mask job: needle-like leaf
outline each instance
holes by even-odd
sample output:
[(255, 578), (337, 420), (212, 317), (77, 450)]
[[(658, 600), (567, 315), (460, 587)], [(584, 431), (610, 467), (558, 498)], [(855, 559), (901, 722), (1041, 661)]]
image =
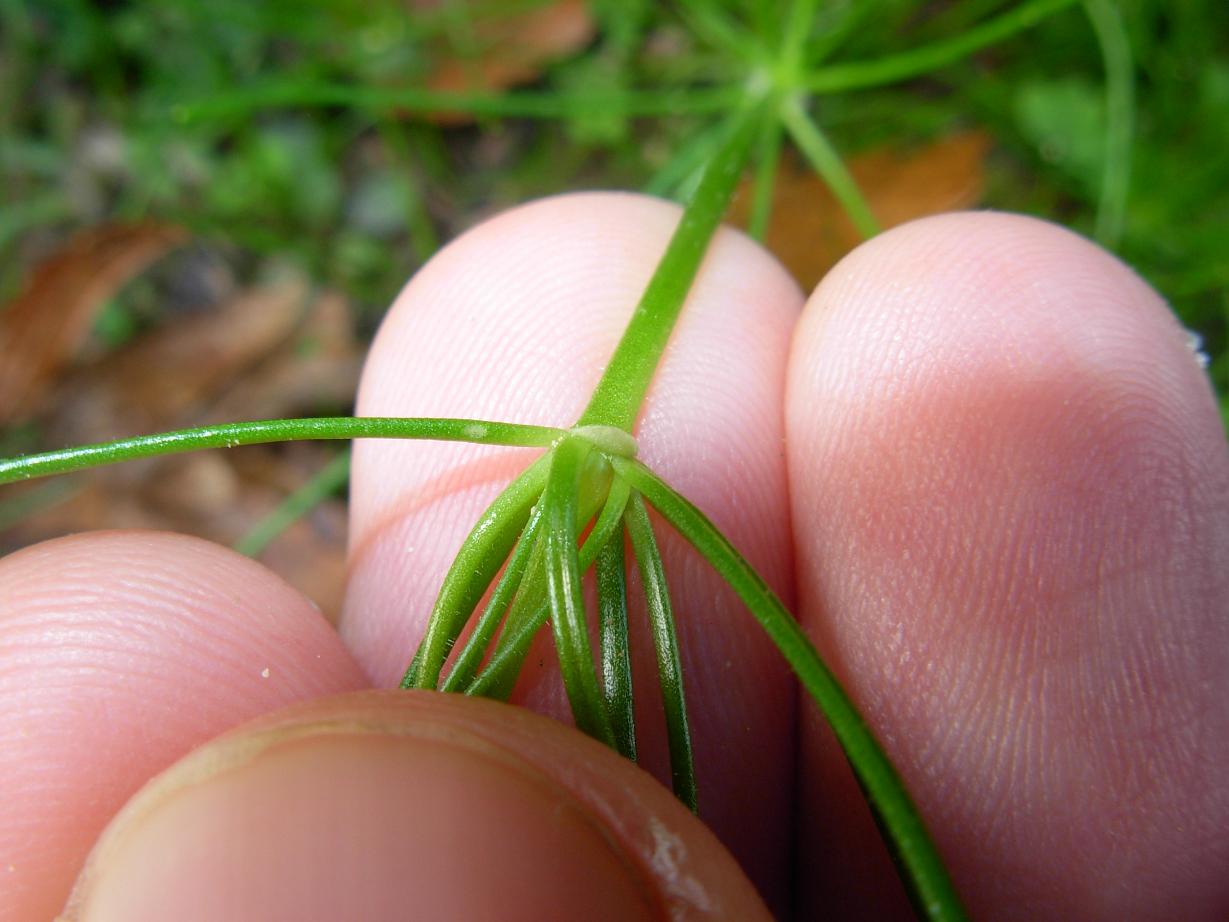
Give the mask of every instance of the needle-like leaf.
[(658, 664), (659, 683), (664, 710), (671, 767), (672, 786), (676, 796), (694, 812), (697, 808), (697, 796), (692, 745), (684, 691), (682, 670), (674, 619), (663, 564), (644, 501), (638, 493), (633, 491), (624, 515), (645, 594), (646, 606)]
[(640, 463), (622, 458), (610, 459), (618, 475), (624, 478), (709, 561), (716, 571), (733, 588), (776, 645), (832, 727), (870, 803), (920, 915), (930, 920), (962, 920), (966, 917), (939, 854), (896, 770), (830, 670), (823, 662), (804, 632), (763, 580), (716, 527), (698, 509)]

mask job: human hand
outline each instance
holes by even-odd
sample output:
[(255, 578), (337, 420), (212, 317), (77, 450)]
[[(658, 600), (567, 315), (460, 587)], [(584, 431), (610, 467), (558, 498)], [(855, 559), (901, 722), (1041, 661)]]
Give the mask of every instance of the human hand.
[[(934, 218), (891, 231), (859, 249), (828, 276), (794, 329), (802, 298), (769, 257), (732, 232), (717, 237), (640, 420), (640, 456), (707, 512), (796, 611), (899, 767), (972, 913), (985, 918), (1219, 918), (1229, 909), (1229, 775), (1229, 617), (1229, 454), (1206, 380), (1158, 298), (1122, 266), (1072, 234), (1026, 219), (984, 214)], [(69, 918), (627, 918), (655, 906), (748, 919), (755, 897), (712, 838), (649, 778), (578, 734), (500, 705), (421, 693), (334, 694), (397, 683), (447, 563), (483, 506), (532, 454), (524, 449), (370, 441), (355, 446), (350, 585), (339, 638), (299, 595), (254, 563), (195, 539), (151, 534), (96, 533), (41, 545), (0, 560), (0, 922), (46, 918), (59, 910), (90, 846), (130, 794), (185, 752), (245, 720), (295, 704), (206, 746), (134, 799), (105, 838)], [(674, 208), (633, 196), (584, 195), (537, 202), (488, 222), (440, 254), (404, 291), (372, 349), (357, 409), (361, 415), (469, 416), (566, 426), (577, 416), (677, 218)], [(787, 906), (794, 860), (801, 916), (890, 917), (908, 911), (867, 811), (839, 754), (770, 645), (723, 585), (673, 536), (663, 533), (693, 718), (701, 813), (777, 909)], [(519, 682), (516, 700), (561, 718), (567, 706), (545, 648)], [(650, 699), (637, 713), (644, 765), (664, 777), (664, 739)], [(652, 676), (651, 647), (639, 643), (633, 671)]]

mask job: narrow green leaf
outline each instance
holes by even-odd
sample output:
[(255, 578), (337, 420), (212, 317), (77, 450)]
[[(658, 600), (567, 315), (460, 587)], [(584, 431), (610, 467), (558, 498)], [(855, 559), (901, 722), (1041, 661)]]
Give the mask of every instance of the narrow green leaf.
[[(513, 623), (513, 613), (509, 614), (503, 634), (489, 662), (475, 681), (465, 690), (466, 694), (505, 699), (510, 692), (534, 637), (546, 622), (549, 612), (549, 605), (543, 602), (534, 607), (530, 615)], [(592, 528), (582, 544), (579, 557), (582, 574), (594, 564), (600, 549), (617, 537), (630, 488), (624, 480), (614, 477), (606, 501)], [(522, 602), (519, 594), (515, 604)]]
[(445, 692), (458, 692), (472, 682), (500, 622), (509, 608), (521, 582), (533, 551), (537, 545), (542, 518), (540, 502), (531, 513), (524, 530), (485, 608), (441, 688)]
[(771, 217), (773, 204), (773, 197), (780, 154), (782, 135), (781, 121), (775, 120), (765, 120), (756, 151), (756, 167), (748, 233), (752, 238), (762, 242), (765, 238)]
[(414, 113), (461, 112), (476, 116), (558, 119), (599, 108), (628, 117), (672, 115), (687, 113), (723, 112), (737, 105), (743, 91), (741, 87), (665, 88), (617, 90), (602, 95), (523, 91), (508, 93), (438, 91), (416, 87), (384, 88), (344, 84), (302, 82), (256, 86), (175, 105), (170, 114), (179, 124), (248, 115), (251, 111), (278, 108), (343, 107), (380, 113), (391, 110)]
[(0, 460), (0, 484), (64, 473), (131, 460), (213, 448), (303, 440), (330, 440), (370, 438), (424, 439), (535, 447), (546, 447), (562, 436), (564, 431), (547, 427), (464, 419), (421, 418), (336, 417), (267, 420), (221, 424), (154, 434)]
[(697, 794), (694, 768), (694, 759), (685, 699), (682, 670), (673, 614), (663, 565), (646, 508), (640, 494), (633, 491), (624, 515), (645, 592), (647, 611), (658, 664), (659, 681), (664, 709), (671, 766), (672, 786), (676, 796), (694, 812), (697, 808)]
[(577, 507), (583, 463), (592, 447), (583, 439), (567, 438), (554, 448), (550, 471), (543, 497), (543, 510), (545, 533), (545, 563), (552, 624), (561, 674), (577, 728), (614, 748), (614, 736), (601, 696), (590, 646), (578, 552)]
[(451, 647), (524, 527), (547, 479), (552, 453), (548, 452), (536, 461), (508, 486), (488, 507), (466, 538), (446, 575), (433, 608), (425, 635), (401, 683), (402, 688), (435, 688)]
[(1121, 239), (1125, 219), (1130, 180), (1132, 141), (1134, 130), (1134, 67), (1130, 43), (1120, 12), (1113, 0), (1083, 0), (1084, 8), (1096, 35), (1104, 64), (1106, 83), (1106, 131), (1101, 191), (1097, 209), (1095, 233), (1097, 240), (1107, 247), (1115, 247)]
[(640, 463), (616, 458), (611, 461), (618, 475), (628, 480), (709, 562), (732, 587), (776, 645), (832, 727), (870, 803), (920, 915), (930, 920), (964, 920), (965, 914), (942, 861), (910, 797), (896, 771), (872, 733), (800, 627), (763, 580), (716, 527), (698, 509)]
[(334, 457), (306, 483), (290, 495), (234, 545), (234, 550), (247, 556), (257, 557), (274, 540), (293, 524), (346, 484), (350, 471), (350, 455), (348, 451), (343, 451)]
[(630, 657), (624, 545), (621, 535), (616, 535), (599, 549), (596, 562), (604, 702), (611, 721), (616, 747), (621, 754), (633, 761), (637, 759), (631, 662)]
[(781, 109), (781, 117), (789, 133), (806, 158), (828, 185), (863, 237), (868, 238), (878, 233), (880, 228), (866, 200), (840, 157), (827, 138), (805, 111), (799, 99), (795, 98), (784, 103)]
[(1049, 16), (1073, 4), (1076, 0), (1030, 0), (959, 35), (898, 54), (873, 60), (826, 67), (812, 74), (804, 86), (812, 92), (831, 93), (881, 85), (904, 80), (930, 72), (955, 62), (982, 48), (1007, 38), (1042, 21)]

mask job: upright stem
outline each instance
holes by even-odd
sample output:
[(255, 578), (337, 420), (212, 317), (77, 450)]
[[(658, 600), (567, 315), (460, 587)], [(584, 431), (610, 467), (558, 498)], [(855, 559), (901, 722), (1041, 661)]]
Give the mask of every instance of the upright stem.
[(643, 295), (578, 425), (609, 425), (631, 431), (652, 378), (711, 239), (722, 218), (738, 182), (758, 126), (761, 107), (749, 105), (736, 118), (730, 136), (709, 163), (705, 173)]

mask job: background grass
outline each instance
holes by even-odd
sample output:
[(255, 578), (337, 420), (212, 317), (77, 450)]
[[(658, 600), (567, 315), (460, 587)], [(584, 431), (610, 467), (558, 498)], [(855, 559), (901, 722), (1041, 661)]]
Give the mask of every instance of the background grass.
[[(474, 24), (537, 4), (531, 1), (448, 3), (426, 12), (402, 2), (195, 0), (0, 0), (0, 302), (16, 293), (32, 264), (76, 228), (115, 220), (158, 219), (187, 226), (197, 242), (130, 287), (105, 310), (97, 331), (104, 343), (119, 344), (176, 304), (207, 296), (209, 272), (223, 271), (243, 279), (258, 275), (274, 260), (294, 260), (319, 284), (339, 288), (362, 307), (365, 328), (370, 331), (400, 285), (443, 242), (494, 211), (537, 196), (578, 188), (685, 189), (661, 172), (688, 173), (676, 156), (715, 122), (683, 97), (659, 117), (628, 118), (609, 106), (580, 107), (556, 119), (484, 118), (470, 125), (442, 125), (388, 104), (244, 104), (264, 90), (288, 99), (327, 84), (357, 94), (420, 86), (442, 57), (480, 54)], [(1129, 183), (1120, 190), (1120, 216), (1097, 219), (1106, 159), (1123, 154), (1106, 145), (1105, 73), (1101, 46), (1084, 7), (1072, 6), (1026, 32), (922, 78), (885, 88), (821, 95), (812, 112), (841, 154), (922, 142), (973, 126), (993, 136), (984, 205), (1036, 214), (1102, 238), (1166, 296), (1202, 341), (1224, 408), (1229, 379), (1229, 9), (1222, 0), (1104, 0), (1123, 17), (1134, 90)], [(531, 90), (540, 94), (602, 94), (628, 87), (698, 87), (730, 81), (737, 64), (719, 29), (729, 20), (773, 33), (777, 4), (691, 0), (679, 4), (594, 0), (597, 36), (583, 48), (543, 68)], [(807, 54), (831, 63), (869, 59), (954, 35), (1014, 5), (996, 0), (839, 0), (821, 3)], [(215, 109), (191, 118), (199, 104)]]

